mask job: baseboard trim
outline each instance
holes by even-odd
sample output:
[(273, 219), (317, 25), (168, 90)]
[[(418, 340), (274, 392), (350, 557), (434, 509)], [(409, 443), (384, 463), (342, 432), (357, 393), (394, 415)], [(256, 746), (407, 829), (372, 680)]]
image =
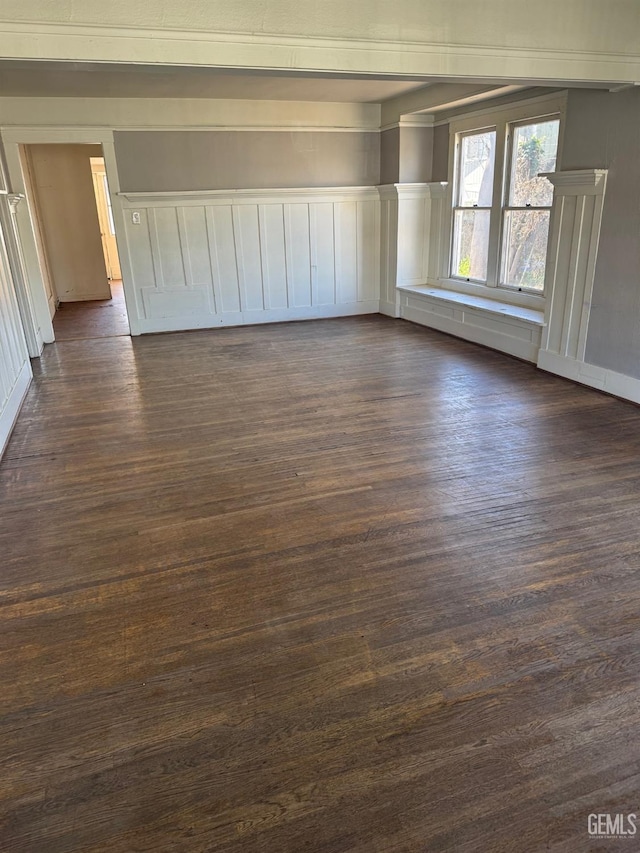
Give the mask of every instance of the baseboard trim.
[(382, 300), (380, 302), (379, 313), (394, 318), (399, 318), (399, 308), (395, 302), (389, 302)]
[(543, 350), (540, 350), (538, 358), (538, 368), (563, 377), (640, 405), (640, 380), (617, 372)]
[(31, 382), (32, 374), (30, 361), (26, 360), (11, 392), (0, 415), (0, 458), (2, 458)]
[(212, 315), (157, 319), (142, 318), (138, 321), (141, 334), (184, 331), (283, 322), (341, 317), (380, 313), (380, 303), (377, 299), (361, 302), (333, 305), (235, 312), (230, 312), (220, 315)]

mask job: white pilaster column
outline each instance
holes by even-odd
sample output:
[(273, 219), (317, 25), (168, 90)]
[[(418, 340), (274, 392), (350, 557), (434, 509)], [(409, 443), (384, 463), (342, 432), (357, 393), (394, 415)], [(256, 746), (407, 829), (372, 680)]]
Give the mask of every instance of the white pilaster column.
[(544, 174), (554, 186), (554, 197), (551, 218), (549, 245), (545, 278), (547, 291), (546, 325), (538, 358), (538, 366), (549, 371), (574, 378), (576, 374), (576, 363), (584, 363), (586, 342), (607, 175), (607, 170), (589, 169)]
[(26, 197), (20, 193), (6, 193), (7, 207), (2, 210), (2, 219), (5, 230), (5, 246), (15, 287), (15, 293), (28, 351), (30, 357), (39, 357), (43, 348), (43, 342), (38, 325), (35, 319), (35, 313), (28, 284), (22, 247), (16, 219), (18, 205)]
[(381, 202), (381, 312), (393, 317), (399, 317), (399, 286), (427, 284), (430, 278), (437, 279), (439, 275), (442, 235), (442, 207), (444, 203), (446, 183), (436, 182), (432, 183), (412, 183), (383, 185), (378, 188)]

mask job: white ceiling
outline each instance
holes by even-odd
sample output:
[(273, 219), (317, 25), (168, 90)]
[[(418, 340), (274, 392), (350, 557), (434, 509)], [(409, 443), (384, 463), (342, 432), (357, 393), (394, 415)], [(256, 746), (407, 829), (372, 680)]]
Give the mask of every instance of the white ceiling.
[(18, 62), (0, 59), (0, 94), (5, 97), (191, 98), (316, 101), (321, 102), (376, 103), (428, 85), (426, 80), (359, 76), (355, 75), (319, 75), (279, 72), (250, 72), (234, 69), (129, 65), (89, 64), (44, 61)]

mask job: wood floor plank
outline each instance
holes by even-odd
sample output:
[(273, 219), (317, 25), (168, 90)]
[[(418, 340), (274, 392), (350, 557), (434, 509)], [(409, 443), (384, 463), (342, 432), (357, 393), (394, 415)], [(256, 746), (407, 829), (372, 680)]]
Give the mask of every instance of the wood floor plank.
[(378, 316), (142, 337), (96, 336), (96, 308), (67, 325), (66, 340), (47, 348), (0, 468), (0, 849), (18, 853), (158, 853), (366, 853), (632, 850), (635, 840), (591, 841), (586, 833), (589, 812), (637, 812), (640, 757), (640, 409), (543, 373), (532, 366), (434, 332)]

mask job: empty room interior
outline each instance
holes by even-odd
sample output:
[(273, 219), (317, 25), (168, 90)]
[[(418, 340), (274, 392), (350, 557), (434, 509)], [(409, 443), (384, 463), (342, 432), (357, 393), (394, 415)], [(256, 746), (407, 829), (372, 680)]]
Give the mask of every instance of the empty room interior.
[(640, 767), (640, 12), (636, 0), (550, 2), (400, 0), (396, 3), (289, 0), (98, 2), (2, 0), (0, 18), (0, 849), (15, 853), (414, 853), (581, 853), (637, 849)]

